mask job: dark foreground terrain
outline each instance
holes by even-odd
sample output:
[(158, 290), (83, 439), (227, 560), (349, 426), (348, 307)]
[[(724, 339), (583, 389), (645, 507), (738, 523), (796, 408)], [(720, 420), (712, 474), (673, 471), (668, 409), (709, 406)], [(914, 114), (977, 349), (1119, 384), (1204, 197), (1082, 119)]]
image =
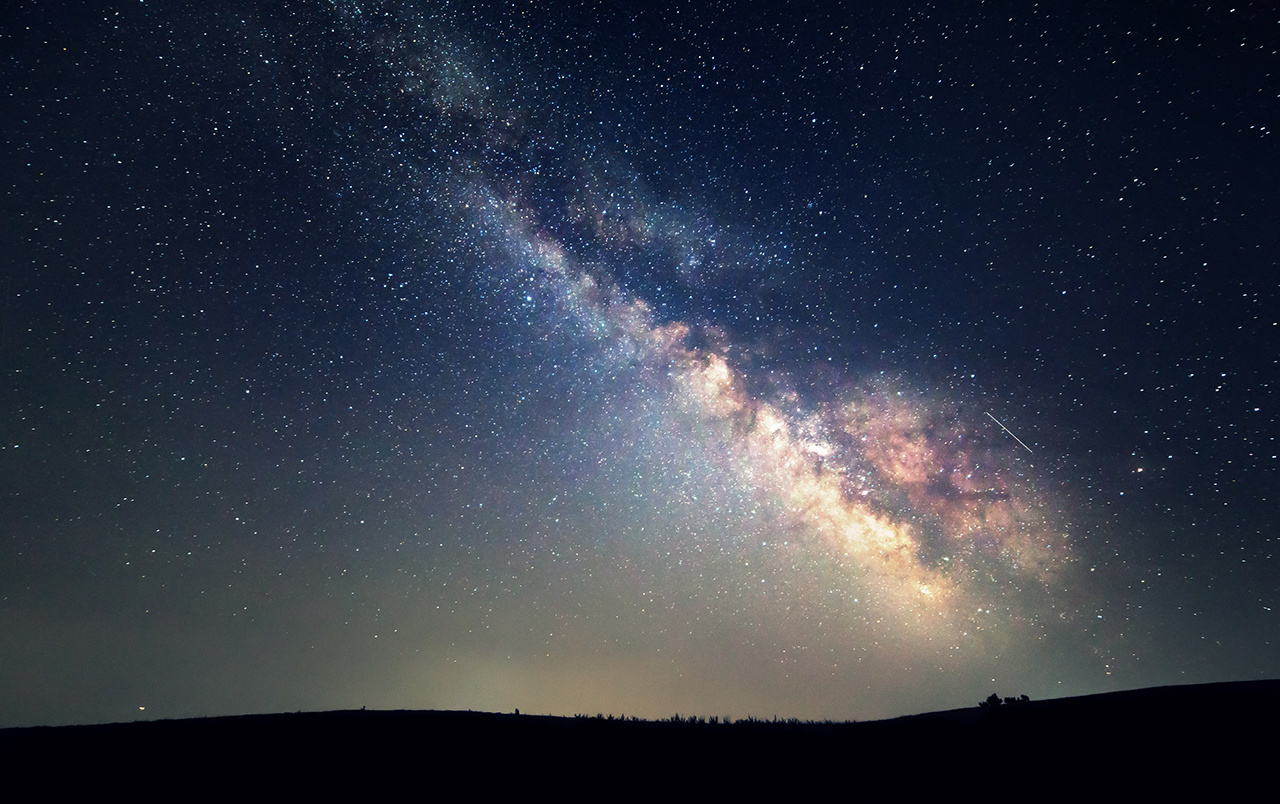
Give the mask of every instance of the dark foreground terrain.
[(575, 797), (628, 797), (635, 792), (717, 797), (726, 791), (864, 793), (897, 793), (912, 798), (925, 791), (985, 791), (999, 798), (1056, 797), (1063, 792), (1188, 792), (1196, 787), (1252, 789), (1259, 781), (1269, 791), (1279, 761), (1280, 680), (1157, 688), (1063, 699), (986, 706), (863, 723), (737, 722), (733, 723), (663, 722), (438, 711), (344, 711), (0, 730), (0, 762), (9, 769), (8, 780), (33, 779), (47, 792), (70, 786), (170, 795), (199, 794), (215, 788), (251, 794), (364, 792), (385, 787), (451, 797), (496, 789), (557, 792)]

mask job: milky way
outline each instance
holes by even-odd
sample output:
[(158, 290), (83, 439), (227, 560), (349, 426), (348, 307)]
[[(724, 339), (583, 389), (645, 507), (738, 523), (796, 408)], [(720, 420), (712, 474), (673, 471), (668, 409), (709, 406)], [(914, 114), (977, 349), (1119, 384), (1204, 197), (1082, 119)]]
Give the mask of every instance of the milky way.
[[(1062, 583), (1071, 555), (1066, 535), (1027, 476), (1026, 461), (991, 433), (991, 425), (971, 406), (912, 392), (908, 382), (846, 376), (821, 394), (752, 393), (753, 378), (726, 356), (736, 347), (720, 329), (660, 318), (642, 295), (622, 289), (610, 271), (616, 263), (673, 263), (676, 275), (716, 251), (749, 254), (758, 250), (737, 242), (748, 236), (637, 201), (635, 189), (645, 182), (622, 165), (603, 170), (586, 156), (570, 159), (580, 168), (564, 177), (541, 158), (547, 153), (583, 147), (578, 142), (547, 144), (545, 138), (514, 123), (529, 116), (522, 110), (505, 108), (487, 89), (495, 81), (457, 58), (469, 49), (428, 44), (405, 81), (431, 103), (429, 113), (446, 118), (449, 132), (461, 131), (473, 147), (454, 165), (441, 195), (449, 199), (470, 245), (485, 256), (488, 281), (502, 285), (506, 303), (525, 301), (533, 327), (568, 326), (608, 354), (610, 372), (627, 372), (659, 394), (673, 392), (662, 415), (681, 419), (697, 449), (719, 455), (711, 471), (719, 482), (751, 490), (775, 515), (789, 520), (805, 548), (832, 554), (866, 602), (913, 629), (966, 620), (965, 613), (983, 604), (985, 582), (1030, 584), (1050, 590)], [(550, 182), (573, 187), (563, 208), (540, 211), (520, 188)], [(558, 238), (546, 221), (562, 222), (579, 234), (577, 249)], [(521, 173), (497, 178), (502, 164), (522, 164)], [(406, 60), (394, 47), (385, 58), (394, 65)], [(729, 266), (738, 272), (759, 266)]]

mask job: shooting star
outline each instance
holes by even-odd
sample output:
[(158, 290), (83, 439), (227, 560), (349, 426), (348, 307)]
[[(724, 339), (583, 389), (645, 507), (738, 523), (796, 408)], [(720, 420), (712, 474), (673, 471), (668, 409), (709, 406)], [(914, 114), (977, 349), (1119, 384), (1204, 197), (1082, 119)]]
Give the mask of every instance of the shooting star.
[(986, 415), (994, 421), (1007, 433), (1029, 452), (1034, 454), (1032, 450), (1020, 439), (991, 414), (987, 411)]

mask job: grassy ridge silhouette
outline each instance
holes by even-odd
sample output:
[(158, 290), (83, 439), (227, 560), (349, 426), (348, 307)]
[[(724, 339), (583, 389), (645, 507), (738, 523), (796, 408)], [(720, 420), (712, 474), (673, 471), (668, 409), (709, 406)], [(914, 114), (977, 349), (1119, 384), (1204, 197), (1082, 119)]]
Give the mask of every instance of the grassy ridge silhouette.
[(760, 790), (789, 779), (787, 790), (848, 790), (850, 770), (864, 775), (872, 787), (895, 779), (914, 790), (974, 779), (994, 770), (1003, 784), (1074, 786), (1087, 793), (1094, 781), (1106, 790), (1177, 791), (1189, 780), (1198, 779), (1220, 786), (1269, 777), (1276, 742), (1273, 736), (1280, 709), (1280, 680), (1160, 688), (1040, 701), (991, 698), (976, 707), (864, 723), (676, 715), (659, 720), (601, 714), (570, 717), (457, 711), (336, 711), (0, 730), (0, 752), (9, 768), (65, 779), (67, 767), (93, 778), (117, 778), (124, 768), (140, 769), (147, 778), (181, 785), (183, 779), (240, 778), (287, 779), (289, 792), (330, 793), (333, 780), (361, 779), (368, 773), (464, 779), (470, 791), (501, 785), (528, 791), (537, 779), (579, 785), (683, 781)]

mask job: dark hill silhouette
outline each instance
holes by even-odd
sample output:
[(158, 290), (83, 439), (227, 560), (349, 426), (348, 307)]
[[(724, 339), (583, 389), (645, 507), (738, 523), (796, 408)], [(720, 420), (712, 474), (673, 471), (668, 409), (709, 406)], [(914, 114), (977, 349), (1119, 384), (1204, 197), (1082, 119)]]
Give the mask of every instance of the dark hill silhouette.
[(0, 730), (0, 751), (13, 779), (31, 775), (65, 782), (70, 778), (101, 780), (101, 789), (141, 779), (179, 794), (200, 793), (210, 784), (255, 791), (334, 793), (335, 786), (379, 784), (396, 778), (430, 794), (506, 789), (578, 791), (584, 796), (644, 788), (712, 795), (724, 790), (881, 792), (981, 788), (1026, 796), (1037, 790), (1178, 792), (1196, 781), (1220, 788), (1268, 778), (1278, 742), (1274, 736), (1280, 709), (1280, 680), (1157, 688), (939, 712), (861, 723), (826, 723), (740, 720), (733, 724), (562, 717), (446, 711), (341, 711)]

